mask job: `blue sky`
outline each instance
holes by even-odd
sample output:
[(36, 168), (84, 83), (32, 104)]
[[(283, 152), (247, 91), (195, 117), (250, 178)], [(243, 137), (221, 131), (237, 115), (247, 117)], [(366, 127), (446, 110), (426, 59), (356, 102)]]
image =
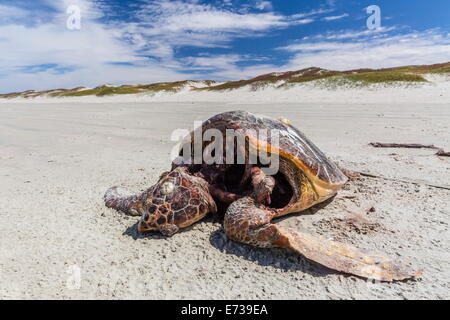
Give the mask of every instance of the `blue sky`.
[[(450, 0), (375, 0), (367, 1), (345, 0), (305, 0), (287, 1), (249, 0), (239, 1), (229, 0), (211, 1), (189, 0), (143, 0), (137, 1), (117, 0), (0, 0), (0, 93), (33, 89), (37, 90), (85, 85), (91, 87), (103, 84), (145, 83), (189, 79), (211, 79), (218, 80), (241, 79), (276, 71), (295, 70), (312, 66), (339, 70), (368, 67), (375, 68), (412, 64), (428, 64), (450, 61)], [(369, 16), (365, 8), (375, 4), (381, 9), (381, 27), (369, 30), (366, 22)], [(80, 9), (80, 29), (71, 30), (67, 26), (67, 8), (72, 5)]]

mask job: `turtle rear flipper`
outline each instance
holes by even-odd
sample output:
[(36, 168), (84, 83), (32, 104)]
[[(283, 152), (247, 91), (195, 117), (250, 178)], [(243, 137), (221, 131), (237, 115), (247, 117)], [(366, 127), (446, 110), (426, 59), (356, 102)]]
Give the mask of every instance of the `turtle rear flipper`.
[(108, 189), (104, 196), (105, 205), (110, 208), (132, 215), (141, 215), (141, 195), (137, 195), (133, 194), (125, 188), (116, 186)]
[(418, 276), (422, 273), (412, 270), (408, 265), (402, 265), (383, 255), (372, 253), (362, 250), (350, 245), (326, 239), (320, 236), (299, 232), (286, 227), (277, 226), (280, 239), (273, 244), (276, 246), (290, 248), (309, 259), (325, 266), (331, 269), (351, 274), (370, 279), (381, 281), (403, 280), (413, 278)]
[(314, 236), (270, 223), (271, 219), (275, 217), (275, 213), (255, 203), (253, 199), (246, 197), (236, 201), (229, 206), (224, 219), (224, 228), (226, 233), (231, 239), (259, 247), (278, 247), (289, 248), (311, 260), (323, 265), (331, 269), (371, 279), (382, 281), (404, 280), (420, 275), (420, 272), (415, 272), (408, 267), (398, 264), (391, 259), (378, 254), (369, 253), (349, 245), (329, 240), (317, 235)]

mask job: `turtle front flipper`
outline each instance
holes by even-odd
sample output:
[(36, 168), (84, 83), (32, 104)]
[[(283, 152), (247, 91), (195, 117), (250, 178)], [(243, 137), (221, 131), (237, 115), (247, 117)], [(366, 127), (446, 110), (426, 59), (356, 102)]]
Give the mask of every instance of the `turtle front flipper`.
[(398, 264), (391, 259), (378, 254), (369, 253), (349, 245), (329, 240), (319, 236), (304, 233), (270, 223), (271, 219), (275, 216), (274, 212), (264, 209), (266, 207), (256, 204), (249, 196), (236, 201), (229, 206), (224, 219), (224, 228), (227, 235), (233, 240), (260, 247), (281, 247), (293, 250), (309, 259), (332, 269), (366, 278), (382, 281), (404, 280), (418, 276), (421, 272), (415, 272), (408, 266)]
[(108, 189), (104, 196), (105, 205), (110, 208), (132, 215), (142, 215), (142, 206), (141, 201), (142, 195), (135, 195), (130, 192), (125, 188), (116, 186)]

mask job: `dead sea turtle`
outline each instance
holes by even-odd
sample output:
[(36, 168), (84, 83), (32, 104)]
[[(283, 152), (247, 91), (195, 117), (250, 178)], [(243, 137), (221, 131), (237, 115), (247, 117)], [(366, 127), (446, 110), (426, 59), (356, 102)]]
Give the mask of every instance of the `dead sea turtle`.
[[(349, 245), (329, 240), (319, 236), (290, 229), (274, 224), (272, 220), (290, 213), (301, 211), (333, 197), (347, 181), (347, 176), (309, 140), (286, 119), (275, 120), (264, 116), (259, 116), (243, 111), (234, 111), (216, 115), (206, 121), (189, 135), (182, 146), (179, 158), (172, 163), (172, 170), (161, 175), (157, 183), (141, 194), (134, 196), (121, 187), (110, 188), (105, 195), (106, 206), (126, 213), (142, 216), (138, 226), (139, 233), (154, 230), (169, 236), (201, 219), (210, 213), (224, 212), (224, 230), (227, 236), (236, 241), (260, 247), (281, 247), (291, 249), (309, 259), (335, 270), (368, 278), (386, 281), (407, 279), (419, 275), (408, 266), (399, 264), (386, 256), (366, 252)], [(207, 161), (204, 156), (206, 149), (214, 160), (224, 160), (232, 150), (232, 161)], [(240, 144), (227, 138), (229, 131), (246, 143)], [(275, 158), (277, 162), (278, 171), (267, 174)], [(200, 161), (195, 154), (196, 142), (201, 145)], [(268, 134), (266, 129), (277, 133), (276, 137)], [(211, 130), (216, 135), (205, 136)], [(239, 154), (244, 161), (238, 161)]]

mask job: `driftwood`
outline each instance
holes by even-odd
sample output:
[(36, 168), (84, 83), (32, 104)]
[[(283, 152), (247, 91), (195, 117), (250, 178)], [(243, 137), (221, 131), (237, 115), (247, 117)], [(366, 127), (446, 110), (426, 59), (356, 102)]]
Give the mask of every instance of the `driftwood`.
[(436, 152), (436, 155), (441, 156), (450, 157), (450, 152), (445, 152), (444, 150), (440, 149)]
[(419, 144), (413, 143), (409, 144), (395, 143), (388, 143), (372, 142), (368, 144), (370, 145), (379, 148), (414, 148), (419, 149), (421, 148), (434, 149), (438, 151), (434, 155), (441, 156), (450, 157), (450, 152), (446, 152), (441, 148), (434, 146), (433, 144), (429, 145)]
[(433, 145), (414, 144), (416, 143), (410, 144), (405, 144), (391, 143), (387, 143), (373, 142), (368, 144), (371, 145), (371, 146), (381, 148), (420, 148), (437, 149), (441, 149), (437, 147)]
[(420, 185), (424, 185), (429, 187), (441, 189), (450, 190), (450, 187), (446, 186), (430, 184), (424, 181), (418, 180), (399, 179), (395, 178), (390, 178), (382, 176), (364, 172), (357, 172), (361, 175), (360, 176), (378, 179), (384, 179), (384, 180), (400, 182), (411, 184)]
[[(419, 185), (424, 185), (430, 187), (441, 189), (450, 190), (449, 186), (436, 185), (427, 183), (426, 181), (416, 180), (411, 180), (394, 178), (390, 178), (366, 172), (356, 171), (346, 169), (337, 164), (338, 168), (348, 177), (350, 181), (352, 181), (356, 180), (361, 177), (365, 177), (377, 179), (382, 179), (392, 181), (407, 183)], [(344, 196), (344, 198), (352, 198), (355, 196)]]

